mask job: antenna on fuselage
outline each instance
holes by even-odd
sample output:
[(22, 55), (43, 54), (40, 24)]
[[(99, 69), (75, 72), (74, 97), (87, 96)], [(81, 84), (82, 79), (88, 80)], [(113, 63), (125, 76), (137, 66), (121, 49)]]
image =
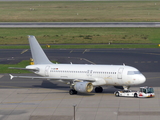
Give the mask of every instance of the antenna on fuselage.
[(123, 66), (125, 66), (125, 63), (123, 63)]

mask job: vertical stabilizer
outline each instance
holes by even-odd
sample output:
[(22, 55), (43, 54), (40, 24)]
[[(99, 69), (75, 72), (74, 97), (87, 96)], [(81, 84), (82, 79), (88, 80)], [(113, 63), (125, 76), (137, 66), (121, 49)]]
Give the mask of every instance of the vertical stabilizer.
[(51, 62), (50, 61), (42, 49), (35, 37), (36, 36), (28, 35), (28, 38), (30, 46), (32, 57), (34, 61), (34, 64), (54, 64)]

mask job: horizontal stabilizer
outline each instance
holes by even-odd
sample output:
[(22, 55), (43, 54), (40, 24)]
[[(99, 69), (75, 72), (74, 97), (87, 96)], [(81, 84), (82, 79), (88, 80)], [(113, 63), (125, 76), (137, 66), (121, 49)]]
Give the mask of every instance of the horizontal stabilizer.
[(14, 76), (10, 74), (8, 75), (10, 75), (10, 79), (17, 78), (21, 78), (34, 79), (49, 79), (51, 77), (46, 77), (34, 76)]

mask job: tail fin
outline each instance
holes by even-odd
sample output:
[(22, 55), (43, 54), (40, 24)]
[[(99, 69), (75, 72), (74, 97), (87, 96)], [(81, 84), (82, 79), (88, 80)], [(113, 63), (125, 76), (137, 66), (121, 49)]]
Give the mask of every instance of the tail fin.
[(28, 38), (30, 46), (32, 57), (34, 61), (34, 64), (52, 64), (52, 62), (50, 62), (50, 61), (42, 49), (35, 37), (36, 36), (28, 35)]

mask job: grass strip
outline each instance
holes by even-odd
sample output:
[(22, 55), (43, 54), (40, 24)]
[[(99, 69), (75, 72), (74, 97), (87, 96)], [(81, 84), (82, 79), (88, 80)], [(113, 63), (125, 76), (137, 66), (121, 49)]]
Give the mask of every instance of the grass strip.
[[(113, 48), (158, 48), (160, 47), (159, 44), (84, 44), (82, 45), (48, 45), (50, 46), (49, 48), (45, 45), (42, 45), (43, 50), (44, 49), (98, 49)], [(0, 49), (30, 49), (29, 46), (30, 45), (18, 45), (10, 46), (6, 45), (8, 46), (0, 46)]]
[(153, 21), (160, 21), (160, 9), (159, 7), (160, 1), (133, 1), (129, 0), (131, 1), (35, 1), (30, 1), (4, 2), (0, 2), (0, 21), (3, 22), (126, 22), (124, 21), (131, 22), (135, 22), (140, 21), (144, 22)]
[[(1, 49), (6, 48), (16, 48), (10, 46), (15, 45), (19, 45), (19, 47), (22, 45), (28, 45), (27, 35), (35, 35), (37, 39), (40, 44), (48, 44), (55, 45), (54, 48), (58, 47), (59, 46), (60, 48), (60, 45), (56, 45), (59, 44), (66, 44), (68, 45), (62, 45), (61, 47), (64, 48), (68, 47), (69, 48), (75, 48), (76, 46), (77, 45), (78, 48), (87, 48), (87, 46), (90, 48), (94, 48), (98, 46), (101, 48), (109, 48), (105, 46), (107, 45), (105, 44), (113, 44), (114, 46), (119, 48), (120, 45), (114, 45), (115, 44), (121, 44), (123, 48), (123, 44), (131, 44), (134, 46), (137, 46), (132, 44), (139, 44), (146, 46), (145, 44), (159, 44), (160, 42), (160, 37), (159, 32), (160, 34), (160, 28), (9, 28), (0, 28), (0, 47)], [(72, 45), (69, 46), (68, 44), (77, 44), (76, 45)], [(95, 44), (93, 45), (87, 45), (89, 44)], [(23, 48), (28, 48), (24, 46), (23, 46)], [(82, 47), (81, 43), (82, 44), (84, 45)]]

